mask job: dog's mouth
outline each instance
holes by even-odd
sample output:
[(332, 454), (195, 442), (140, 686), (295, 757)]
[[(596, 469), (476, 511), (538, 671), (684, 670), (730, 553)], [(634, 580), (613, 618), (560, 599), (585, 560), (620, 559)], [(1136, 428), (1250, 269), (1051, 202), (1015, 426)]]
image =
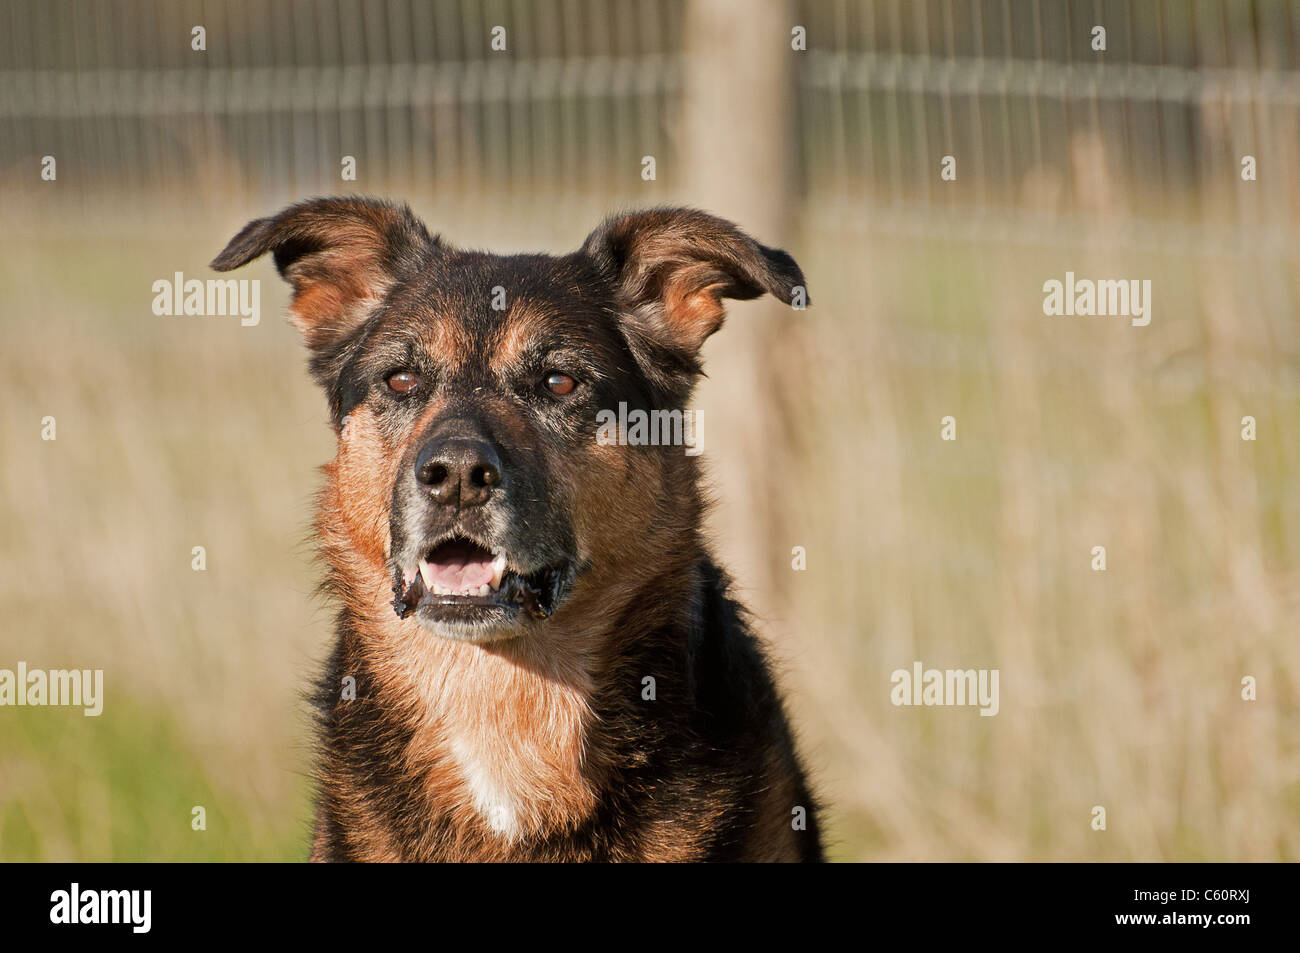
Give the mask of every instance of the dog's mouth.
[(505, 553), (499, 549), (494, 551), (465, 536), (455, 535), (444, 539), (426, 551), (415, 567), (397, 567), (394, 578), (394, 610), (400, 619), (414, 613), (431, 621), (486, 621), (486, 616), (506, 611), (514, 616), (522, 612), (535, 619), (545, 619), (552, 614), (571, 588), (574, 574), (570, 563), (566, 562), (525, 573), (513, 569)]

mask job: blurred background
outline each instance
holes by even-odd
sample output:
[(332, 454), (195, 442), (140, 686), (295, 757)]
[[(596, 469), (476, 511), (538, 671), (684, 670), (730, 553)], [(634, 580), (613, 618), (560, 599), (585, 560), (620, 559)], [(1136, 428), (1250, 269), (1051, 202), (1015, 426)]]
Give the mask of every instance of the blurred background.
[[(1300, 337), (1296, 323), (1300, 139), (1300, 3), (1293, 0), (972, 0), (385, 2), (0, 2), (0, 667), (104, 668), (105, 710), (0, 709), (0, 860), (305, 859), (310, 821), (308, 716), (301, 695), (331, 639), (332, 608), (313, 594), (311, 499), (334, 443), (297, 338), (282, 318), (288, 292), (265, 260), (235, 276), (262, 278), (262, 319), (155, 316), (153, 281), (213, 277), (205, 265), (246, 221), (311, 195), (360, 193), (404, 199), (452, 244), (568, 251), (609, 211), (671, 201), (707, 208), (795, 255), (809, 278), (810, 310), (740, 302), (704, 352), (710, 376), (700, 389), (716, 544), (772, 644), (805, 751), (826, 805), (830, 855), (839, 860), (1295, 860), (1300, 854), (1300, 503), (1290, 490), (1300, 469)], [(928, 667), (1001, 670), (1001, 712), (892, 706), (890, 673), (920, 660)], [(1152, 319), (1043, 316), (1043, 282), (1066, 275), (1152, 281)], [(192, 807), (206, 807), (207, 831), (191, 830)], [(1241, 700), (1244, 676), (1258, 679), (1258, 700)], [(944, 416), (956, 418), (957, 440), (939, 439)], [(1107, 571), (1093, 571), (1093, 546), (1106, 546)], [(1091, 829), (1093, 806), (1107, 808), (1106, 831)], [(206, 547), (206, 571), (191, 569), (192, 547)], [(41, 440), (43, 417), (57, 419), (57, 440)], [(1242, 417), (1256, 419), (1257, 440), (1242, 440)]]

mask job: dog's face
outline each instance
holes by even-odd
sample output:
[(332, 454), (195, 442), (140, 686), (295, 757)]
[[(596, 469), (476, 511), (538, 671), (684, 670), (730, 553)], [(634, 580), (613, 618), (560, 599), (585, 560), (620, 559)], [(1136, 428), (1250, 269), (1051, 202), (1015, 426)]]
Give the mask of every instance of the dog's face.
[(341, 443), (330, 476), (346, 527), (337, 557), (354, 560), (354, 587), (370, 577), (361, 566), (381, 563), (392, 583), (394, 610), (442, 637), (485, 642), (526, 635), (548, 621), (586, 580), (635, 569), (636, 540), (695, 490), (682, 446), (638, 446), (598, 438), (600, 413), (681, 411), (699, 373), (698, 348), (723, 321), (722, 297), (753, 298), (767, 291), (789, 303), (805, 296), (803, 276), (788, 254), (759, 245), (728, 223), (692, 210), (658, 210), (613, 217), (590, 235), (580, 251), (561, 257), (466, 252), (446, 247), (404, 208), (361, 199), (327, 199), (304, 203), (248, 225), (212, 264), (229, 271), (271, 250), (280, 273), (294, 285), (292, 317), (310, 347), (312, 372), (327, 392)]

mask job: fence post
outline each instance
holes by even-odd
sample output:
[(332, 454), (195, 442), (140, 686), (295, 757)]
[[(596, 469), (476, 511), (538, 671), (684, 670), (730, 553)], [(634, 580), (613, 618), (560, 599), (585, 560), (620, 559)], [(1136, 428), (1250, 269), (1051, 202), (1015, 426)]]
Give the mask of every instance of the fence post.
[[(790, 164), (793, 111), (794, 52), (791, 48), (792, 17), (784, 0), (688, 0), (684, 24), (683, 168), (687, 202), (734, 221), (762, 243), (780, 247), (787, 241), (791, 207)], [(778, 369), (781, 333), (795, 313), (768, 298), (755, 302), (729, 302), (727, 327), (710, 341), (703, 354), (709, 379), (702, 385), (699, 402), (705, 413), (705, 456), (718, 491), (712, 518), (717, 542), (726, 546), (722, 558), (761, 615), (777, 607), (788, 579), (788, 562), (780, 558), (792, 546), (777, 489), (790, 450), (781, 438), (779, 390), (770, 386)]]

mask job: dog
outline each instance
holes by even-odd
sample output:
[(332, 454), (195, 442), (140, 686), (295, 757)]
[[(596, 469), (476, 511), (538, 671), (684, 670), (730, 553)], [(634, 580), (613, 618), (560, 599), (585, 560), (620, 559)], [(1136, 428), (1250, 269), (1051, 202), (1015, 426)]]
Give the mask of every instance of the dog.
[(699, 349), (724, 320), (723, 299), (807, 300), (802, 272), (790, 255), (756, 242), (730, 223), (695, 209), (663, 208), (617, 214), (600, 224), (575, 253), (502, 255), (456, 249), (428, 231), (407, 207), (364, 198), (323, 198), (248, 223), (211, 264), (224, 273), (268, 253), (292, 288), (291, 321), (305, 336), (311, 374), (325, 391), (338, 443), (319, 500), (317, 524), (329, 592), (338, 599), (337, 641), (314, 693), (320, 748), (312, 861), (821, 861), (818, 813), (765, 655), (702, 537), (698, 461), (681, 446), (595, 439), (601, 410), (675, 411), (684, 407), (701, 372)]

